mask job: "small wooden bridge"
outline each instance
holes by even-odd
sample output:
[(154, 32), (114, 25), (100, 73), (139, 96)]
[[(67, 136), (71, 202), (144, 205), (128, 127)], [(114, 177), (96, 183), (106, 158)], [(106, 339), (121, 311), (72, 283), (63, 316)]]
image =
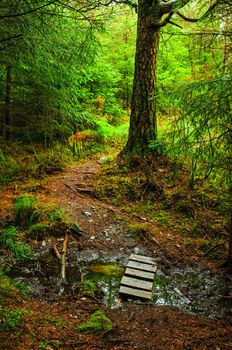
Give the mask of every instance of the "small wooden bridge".
[(131, 254), (123, 277), (121, 281), (119, 292), (120, 295), (130, 297), (134, 297), (142, 299), (151, 300), (152, 298), (152, 291), (155, 274), (157, 267), (153, 258), (135, 254)]

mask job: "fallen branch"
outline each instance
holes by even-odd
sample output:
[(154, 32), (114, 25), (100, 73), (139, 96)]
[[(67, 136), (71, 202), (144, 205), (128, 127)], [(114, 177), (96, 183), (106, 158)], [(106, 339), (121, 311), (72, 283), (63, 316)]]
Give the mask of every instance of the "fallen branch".
[(74, 189), (69, 185), (65, 183), (64, 184), (64, 185), (75, 193), (76, 193), (76, 189)]
[(214, 295), (220, 298), (227, 299), (232, 299), (232, 296), (222, 295), (215, 293), (217, 292), (211, 291)]
[(56, 244), (55, 243), (52, 247), (53, 250), (55, 255), (57, 258), (57, 259), (61, 260), (61, 256), (59, 252)]
[(212, 251), (221, 246), (225, 247), (224, 246), (224, 243), (220, 243), (218, 244), (217, 244), (209, 249), (206, 253), (205, 251), (204, 257), (205, 256), (209, 255)]

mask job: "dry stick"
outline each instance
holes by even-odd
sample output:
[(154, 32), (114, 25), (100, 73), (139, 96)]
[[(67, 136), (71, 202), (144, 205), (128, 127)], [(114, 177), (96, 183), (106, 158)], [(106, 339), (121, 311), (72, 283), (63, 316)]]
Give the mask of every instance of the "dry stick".
[(215, 293), (217, 292), (211, 291), (214, 295), (220, 298), (227, 299), (232, 299), (232, 296), (228, 295), (222, 295)]
[(61, 260), (61, 256), (59, 252), (56, 244), (55, 243), (52, 247), (55, 254), (57, 258), (57, 259)]
[(83, 198), (87, 196), (85, 195), (83, 195), (79, 193), (78, 192), (77, 190), (72, 188), (72, 187), (65, 183), (63, 184), (78, 196), (78, 197)]
[(204, 255), (205, 256), (209, 255), (212, 251), (221, 246), (225, 247), (224, 246), (224, 243), (220, 243), (218, 244), (217, 244), (209, 249)]
[(65, 236), (65, 238), (64, 238), (62, 250), (61, 255), (61, 279), (64, 281), (66, 281), (66, 258), (67, 248), (68, 238), (68, 234), (66, 231)]

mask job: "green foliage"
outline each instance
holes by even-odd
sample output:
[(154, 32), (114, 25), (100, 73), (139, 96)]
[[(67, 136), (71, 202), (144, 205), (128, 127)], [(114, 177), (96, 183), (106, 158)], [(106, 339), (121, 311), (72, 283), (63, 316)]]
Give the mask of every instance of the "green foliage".
[(87, 334), (99, 334), (111, 331), (113, 328), (112, 322), (106, 315), (103, 311), (96, 311), (95, 313), (91, 315), (87, 321), (76, 326), (75, 329), (76, 330), (82, 333)]
[(48, 215), (48, 220), (53, 224), (62, 224), (62, 223), (66, 224), (70, 223), (70, 217), (65, 213), (63, 209), (59, 208), (54, 208), (54, 209), (49, 212), (48, 211), (47, 217)]
[(35, 163), (36, 169), (35, 176), (48, 174), (52, 174), (61, 171), (65, 170), (67, 167), (67, 165), (71, 163), (73, 159), (72, 157), (72, 153), (70, 149), (66, 148), (60, 144), (56, 144), (56, 145), (51, 148), (51, 149), (41, 152), (35, 154)]
[(4, 307), (0, 307), (0, 330), (7, 331), (9, 331), (14, 329), (20, 324), (22, 316), (26, 313), (25, 312), (23, 309), (19, 309), (10, 311), (6, 308)]
[(20, 178), (21, 178), (23, 170), (22, 167), (16, 160), (11, 157), (5, 156), (3, 152), (0, 149), (0, 182), (2, 183), (6, 183), (13, 180)]
[(29, 233), (32, 238), (41, 239), (42, 239), (50, 234), (50, 226), (48, 224), (41, 222), (39, 222), (29, 227)]
[(95, 292), (96, 293), (98, 289), (96, 285), (93, 281), (88, 280), (84, 280), (80, 282), (78, 286), (79, 288), (80, 293), (84, 295), (86, 295), (95, 296)]
[(12, 296), (10, 297), (14, 298), (14, 297), (19, 294), (23, 296), (24, 297), (28, 297), (28, 295), (30, 291), (30, 289), (25, 283), (16, 281), (10, 278), (4, 273), (2, 269), (0, 269), (0, 300), (1, 302), (1, 298), (8, 297)]
[(12, 226), (11, 226), (6, 229), (3, 232), (0, 236), (0, 243), (2, 246), (7, 248), (13, 256), (13, 257), (19, 259), (23, 259), (21, 258), (27, 259), (32, 257), (32, 251), (31, 247), (27, 244), (19, 240), (19, 233), (16, 227)]
[(0, 298), (2, 298), (4, 296), (11, 295), (9, 294), (13, 295), (17, 294), (18, 290), (17, 291), (17, 287), (13, 281), (7, 276), (6, 276), (2, 270), (1, 268), (0, 270)]
[(50, 350), (51, 348), (54, 349), (59, 349), (60, 345), (59, 347), (59, 344), (54, 343), (54, 342), (43, 340), (41, 342), (40, 340), (39, 346), (39, 350)]
[(16, 199), (14, 206), (13, 210), (14, 208), (15, 220), (16, 224), (24, 228), (27, 228), (38, 220), (39, 214), (37, 208), (37, 201), (35, 197), (31, 195), (27, 194), (24, 194)]
[(72, 225), (71, 218), (65, 213), (63, 209), (59, 208), (55, 208), (53, 209), (47, 213), (47, 217), (49, 222), (50, 228), (50, 233), (54, 235), (58, 235), (62, 234), (63, 235), (65, 231), (71, 229)]
[(189, 84), (178, 90), (179, 101), (182, 112), (180, 116), (175, 119), (173, 124), (174, 130), (171, 135), (174, 140), (174, 147), (172, 148), (174, 152), (178, 149), (178, 154), (190, 160), (191, 168), (190, 185), (193, 186), (197, 177), (206, 178), (210, 178), (225, 186), (231, 186), (230, 165), (230, 122), (232, 117), (230, 108), (231, 100), (230, 92), (231, 80), (231, 76), (219, 76), (213, 80)]
[(112, 139), (113, 138), (117, 139), (121, 138), (122, 140), (123, 138), (125, 139), (128, 133), (128, 127), (129, 127), (128, 123), (125, 123), (118, 126), (112, 126), (107, 119), (108, 118), (103, 117), (96, 121), (97, 129), (97, 130), (103, 137)]

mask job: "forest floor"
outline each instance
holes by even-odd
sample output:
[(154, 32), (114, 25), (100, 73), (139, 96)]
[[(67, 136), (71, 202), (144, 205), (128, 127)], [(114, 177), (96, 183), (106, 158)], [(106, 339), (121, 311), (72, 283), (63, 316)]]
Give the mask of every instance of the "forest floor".
[[(171, 305), (152, 304), (129, 301), (122, 302), (118, 307), (111, 308), (104, 304), (101, 298), (85, 296), (73, 293), (59, 295), (49, 288), (43, 290), (38, 294), (26, 300), (20, 297), (10, 298), (6, 302), (7, 308), (23, 308), (26, 312), (20, 325), (15, 331), (6, 331), (0, 334), (0, 350), (60, 349), (93, 350), (91, 349), (140, 350), (167, 350), (190, 349), (203, 350), (207, 349), (218, 350), (232, 350), (232, 314), (231, 295), (220, 295), (225, 293), (224, 285), (215, 292), (217, 302), (222, 304), (229, 311), (221, 316), (216, 312), (210, 315)], [(73, 166), (68, 171), (48, 177), (41, 186), (33, 189), (40, 203), (51, 203), (65, 209), (75, 223), (83, 229), (83, 234), (79, 237), (70, 236), (68, 243), (68, 269), (78, 256), (106, 260), (114, 259), (114, 262), (124, 263), (131, 253), (137, 250), (142, 254), (154, 257), (160, 270), (167, 274), (174, 269), (184, 272), (187, 266), (200, 271), (208, 271), (209, 274), (226, 275), (226, 272), (221, 269), (222, 260), (214, 260), (205, 255), (202, 250), (185, 236), (179, 234), (177, 229), (163, 225), (143, 216), (130, 212), (125, 211), (122, 207), (114, 205), (108, 200), (100, 199), (95, 190), (103, 164), (103, 159), (99, 157), (89, 161), (84, 161)], [(114, 328), (110, 331), (103, 331), (98, 335), (90, 334), (86, 335), (75, 330), (75, 326), (84, 321), (97, 310), (103, 310), (112, 322)], [(17, 185), (6, 187), (1, 195), (0, 213), (5, 220), (10, 220), (12, 203), (15, 197), (32, 186), (26, 182)], [(33, 241), (34, 248), (39, 252), (48, 252), (52, 243), (49, 239), (44, 242)], [(179, 289), (186, 297), (192, 296), (188, 291), (188, 281)], [(231, 282), (231, 278), (227, 276), (227, 281)], [(203, 286), (196, 286), (197, 290)]]

